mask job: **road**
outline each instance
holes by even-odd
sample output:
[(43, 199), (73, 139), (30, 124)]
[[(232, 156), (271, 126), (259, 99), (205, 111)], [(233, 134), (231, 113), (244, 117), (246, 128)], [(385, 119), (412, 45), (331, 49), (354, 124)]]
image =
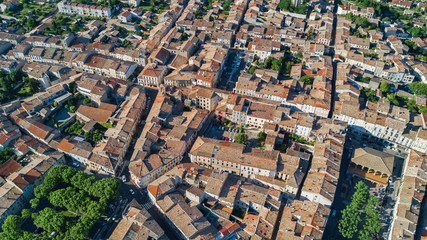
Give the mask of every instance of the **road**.
[[(348, 182), (347, 169), (350, 161), (349, 154), (351, 144), (346, 140), (343, 157), (341, 161), (340, 168), (339, 180), (337, 186), (335, 195), (334, 200), (331, 206), (331, 213), (328, 219), (323, 235), (323, 240), (336, 239), (341, 239), (341, 236), (338, 231), (338, 222), (340, 217), (340, 213), (346, 206), (348, 202), (346, 200), (342, 195), (343, 184)], [(336, 215), (332, 216), (332, 211), (336, 211)]]
[(245, 66), (245, 60), (243, 59), (247, 59), (247, 53), (244, 52), (246, 51), (235, 49), (230, 49), (229, 52), (228, 57), (224, 65), (224, 69), (221, 75), (217, 84), (217, 88), (226, 90), (231, 91), (233, 90), (240, 74), (240, 72), (244, 70)]

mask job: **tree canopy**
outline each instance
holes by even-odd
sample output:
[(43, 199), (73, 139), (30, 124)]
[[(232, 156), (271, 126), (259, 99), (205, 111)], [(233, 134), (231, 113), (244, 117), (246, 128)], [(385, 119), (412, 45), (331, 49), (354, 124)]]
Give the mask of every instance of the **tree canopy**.
[[(68, 166), (59, 165), (52, 168), (45, 176), (44, 182), (37, 187), (34, 192), (36, 197), (30, 200), (32, 210), (24, 209), (21, 213), (23, 217), (33, 221), (35, 225), (45, 230), (37, 239), (47, 239), (50, 233), (54, 231), (58, 233), (57, 239), (72, 239), (81, 240), (87, 238), (89, 231), (95, 222), (97, 222), (104, 212), (107, 206), (107, 201), (114, 198), (118, 195), (120, 182), (112, 178), (97, 181), (93, 176), (89, 176), (85, 173)], [(10, 215), (3, 226), (3, 231), (0, 235), (0, 239), (13, 240), (21, 240), (34, 239), (33, 234), (20, 230), (21, 220), (20, 216)], [(46, 203), (41, 204), (39, 202), (48, 201), (55, 208), (45, 207), (39, 210), (40, 206), (46, 206)]]
[(377, 199), (372, 195), (369, 194), (369, 190), (367, 186), (364, 182), (360, 181), (355, 185), (355, 192), (352, 197), (351, 203), (341, 212), (342, 216), (339, 222), (338, 228), (343, 237), (350, 239), (357, 238), (361, 240), (372, 239), (379, 233), (380, 229), (380, 220), (378, 207), (379, 203)]
[(248, 135), (244, 133), (237, 133), (239, 134), (235, 135), (235, 139), (234, 137), (235, 142), (242, 144), (246, 144), (248, 140)]
[(0, 164), (2, 164), (10, 159), (16, 159), (17, 156), (16, 155), (11, 148), (6, 147), (1, 150), (0, 151)]
[(389, 93), (390, 91), (390, 84), (389, 86), (388, 82), (384, 81), (382, 81), (380, 85), (380, 90), (384, 93)]
[[(84, 124), (77, 120), (78, 121), (76, 121), (71, 125), (67, 127), (64, 131), (69, 134), (74, 135), (80, 135), (81, 131), (82, 133), (82, 129), (84, 125)], [(74, 107), (73, 105), (72, 107)]]
[(22, 231), (20, 227), (22, 222), (22, 218), (16, 215), (9, 215), (3, 224), (2, 227), (3, 232), (0, 232), (0, 239), (5, 240), (33, 240), (34, 238), (31, 233), (30, 233), (26, 231)]
[(409, 85), (409, 89), (415, 93), (417, 95), (427, 95), (427, 84), (420, 82), (414, 82), (410, 84)]
[(59, 212), (58, 212), (51, 208), (45, 208), (39, 212), (34, 220), (35, 224), (42, 227), (42, 228), (48, 232), (52, 232), (54, 231), (59, 232), (63, 232), (63, 228), (65, 227), (65, 223), (66, 223), (64, 215)]
[(279, 4), (279, 8), (282, 10), (291, 12), (301, 14), (307, 14), (308, 7), (307, 6), (307, 1), (305, 1), (297, 8), (293, 5), (291, 0), (281, 0)]
[[(37, 80), (26, 77), (22, 71), (17, 70), (7, 73), (0, 71), (0, 103), (2, 103), (15, 99), (20, 96), (29, 96), (39, 91), (40, 89), (40, 84)], [(20, 89), (19, 86), (23, 86)]]
[(267, 136), (267, 135), (264, 131), (260, 131), (259, 133), (258, 131), (257, 138), (261, 141), (265, 141), (265, 140)]
[(305, 84), (309, 85), (313, 84), (314, 78), (311, 77), (307, 75), (302, 76), (299, 80), (300, 82), (304, 82)]

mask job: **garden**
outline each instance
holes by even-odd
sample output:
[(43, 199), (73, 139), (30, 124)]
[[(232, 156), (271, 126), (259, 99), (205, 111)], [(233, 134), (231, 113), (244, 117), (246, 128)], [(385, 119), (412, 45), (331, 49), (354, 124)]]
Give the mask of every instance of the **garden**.
[(13, 149), (9, 148), (6, 147), (1, 150), (0, 151), (0, 164), (2, 164), (7, 161), (11, 159), (16, 159), (17, 157), (17, 156), (13, 151)]
[[(21, 216), (13, 215), (9, 215), (2, 227), (3, 231), (0, 234), (0, 239), (12, 240), (19, 239), (49, 239), (56, 235), (55, 239), (73, 239), (77, 240), (87, 238), (91, 228), (100, 218), (106, 210), (108, 202), (118, 197), (120, 182), (112, 178), (108, 178), (104, 180), (96, 180), (94, 176), (89, 176), (85, 173), (68, 166), (58, 165), (51, 169), (47, 174), (42, 184), (35, 188), (34, 192), (35, 198), (30, 200), (31, 209), (22, 209)], [(29, 221), (34, 224), (43, 231), (39, 234), (35, 234), (21, 229), (21, 224), (23, 220)]]
[[(427, 107), (420, 105), (419, 106), (416, 102), (416, 96), (410, 99), (408, 97), (399, 95), (393, 92), (391, 92), (391, 88), (389, 84), (387, 82), (383, 81), (380, 85), (380, 89), (385, 97), (387, 97), (388, 100), (390, 104), (408, 109), (410, 112), (427, 114)], [(414, 82), (410, 84), (409, 85), (409, 89), (417, 95), (423, 96), (427, 95), (427, 84), (425, 84), (421, 82)]]
[(77, 33), (77, 32), (82, 30), (83, 29), (79, 24), (75, 22), (77, 21), (69, 16), (63, 15), (56, 15), (55, 19), (50, 26), (43, 31), (43, 32), (47, 34), (58, 35), (63, 35), (67, 33)]
[(268, 57), (261, 65), (258, 60), (255, 60), (251, 67), (247, 71), (248, 74), (254, 74), (255, 70), (259, 68), (260, 69), (269, 69), (280, 72), (279, 73), (279, 75), (289, 76), (291, 70), (293, 65), (301, 63), (302, 56), (303, 58), (302, 52), (298, 52), (293, 56), (288, 54), (284, 57), (281, 57), (278, 59), (272, 57)]
[(17, 33), (26, 33), (30, 31), (39, 24), (39, 22), (54, 10), (55, 6), (51, 4), (42, 4), (42, 5), (35, 3), (30, 3), (26, 0), (25, 0), (20, 3), (16, 4), (13, 9), (9, 8), (5, 10), (4, 14), (15, 18), (18, 20), (16, 21), (10, 21), (6, 27), (14, 27)]
[(20, 97), (27, 97), (32, 95), (40, 91), (40, 83), (36, 80), (25, 76), (23, 72), (19, 71), (14, 71), (10, 73), (6, 73), (0, 70), (0, 103), (4, 103), (8, 101), (14, 100)]
[(103, 123), (96, 123), (93, 130), (91, 131), (83, 132), (82, 128), (84, 127), (85, 123), (77, 120), (72, 124), (65, 129), (64, 132), (71, 135), (77, 135), (75, 136), (83, 135), (84, 138), (94, 146), (95, 144), (103, 139), (105, 131), (110, 128), (115, 128), (116, 124), (116, 122), (110, 123), (109, 122)]

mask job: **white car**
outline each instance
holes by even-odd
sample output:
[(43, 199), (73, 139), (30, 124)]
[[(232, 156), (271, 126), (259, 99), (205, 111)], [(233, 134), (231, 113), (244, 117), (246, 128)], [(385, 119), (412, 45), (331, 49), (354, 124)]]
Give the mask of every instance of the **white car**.
[(126, 176), (124, 175), (123, 174), (122, 179), (123, 183), (127, 182), (126, 181)]
[(133, 196), (135, 193), (131, 188), (129, 191)]

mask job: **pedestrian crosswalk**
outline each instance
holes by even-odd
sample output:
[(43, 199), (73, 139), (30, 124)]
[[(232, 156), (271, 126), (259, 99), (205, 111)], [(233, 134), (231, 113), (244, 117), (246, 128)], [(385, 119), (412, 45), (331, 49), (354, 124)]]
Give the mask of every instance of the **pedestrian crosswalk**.
[(154, 205), (150, 202), (146, 202), (148, 203), (143, 204), (143, 207), (148, 210), (149, 209)]

